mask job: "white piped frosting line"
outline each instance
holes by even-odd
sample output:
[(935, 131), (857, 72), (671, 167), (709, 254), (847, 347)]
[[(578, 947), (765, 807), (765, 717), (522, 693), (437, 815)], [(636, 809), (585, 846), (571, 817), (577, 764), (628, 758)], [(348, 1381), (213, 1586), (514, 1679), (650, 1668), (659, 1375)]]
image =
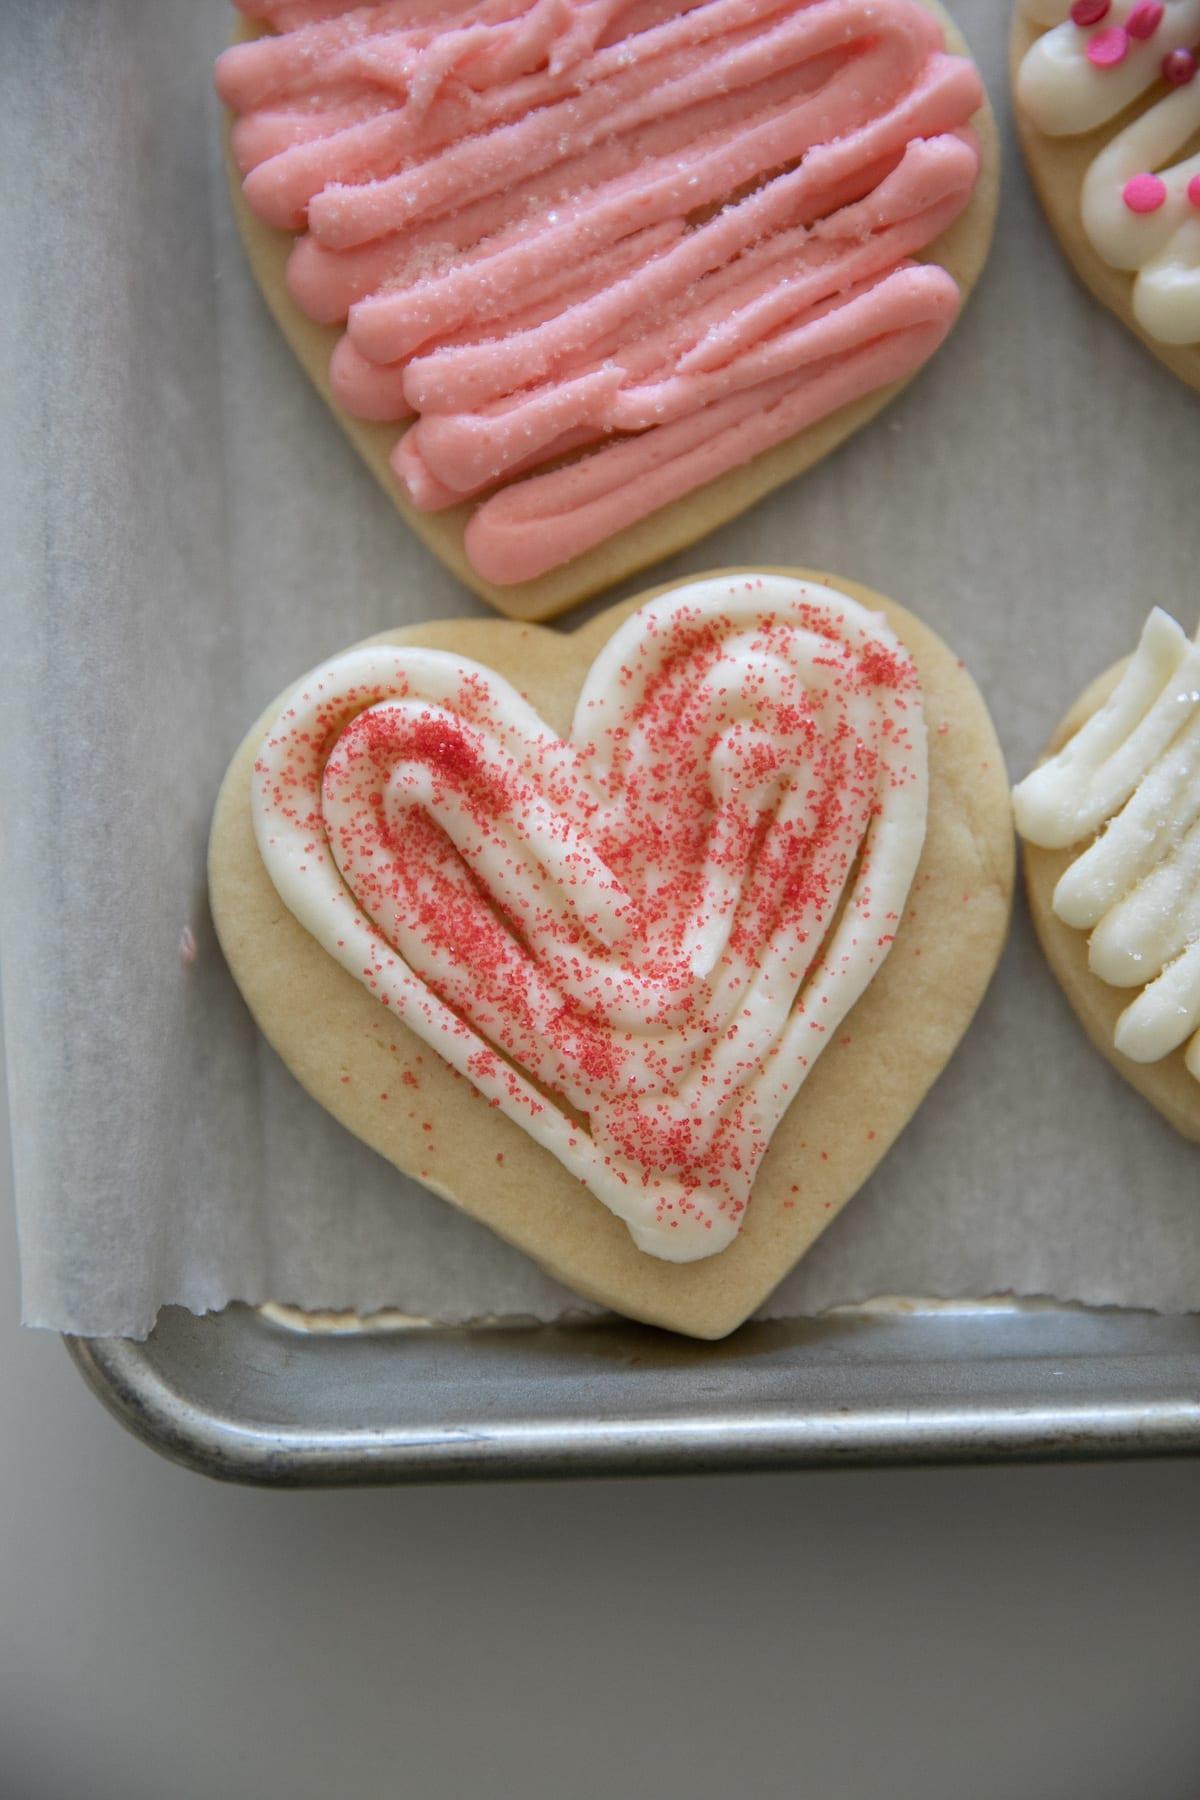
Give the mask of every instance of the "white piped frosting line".
[(1119, 1052), (1138, 1062), (1155, 1062), (1186, 1043), (1185, 1066), (1200, 1080), (1200, 636), (1191, 642), (1174, 619), (1156, 607), (1147, 618), (1137, 649), (1110, 696), (1061, 749), (1013, 790), (1017, 828), (1024, 839), (1047, 850), (1085, 845), (1060, 878), (1051, 901), (1056, 916), (1073, 928), (1090, 932), (1088, 965), (1097, 977), (1115, 987), (1142, 989), (1116, 1022), (1114, 1041)]

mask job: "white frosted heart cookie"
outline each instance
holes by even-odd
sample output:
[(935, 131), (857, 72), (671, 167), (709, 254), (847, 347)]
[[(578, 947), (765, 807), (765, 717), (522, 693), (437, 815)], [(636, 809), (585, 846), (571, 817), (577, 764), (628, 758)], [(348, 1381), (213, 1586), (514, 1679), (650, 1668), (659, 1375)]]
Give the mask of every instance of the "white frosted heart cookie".
[(369, 1145), (522, 1248), (570, 1287), (627, 1314), (701, 1337), (723, 1336), (755, 1308), (866, 1178), (951, 1055), (991, 975), (1006, 930), (1012, 875), (1011, 824), (1004, 767), (987, 712), (962, 664), (909, 613), (852, 584), (796, 571), (733, 571), (684, 583), (612, 609), (572, 636), (495, 620), (407, 627), (333, 659), (272, 706), (234, 758), (216, 809), (210, 859), (213, 916), (232, 971), (264, 1032), (307, 1089)]
[(1094, 1045), (1185, 1135), (1200, 1141), (1200, 648), (1165, 611), (1151, 612), (1133, 657), (1090, 685), (1052, 738), (1047, 759), (1013, 791), (1017, 827), (1024, 840), (1027, 885), (1035, 926), (1049, 961)]
[(348, 7), (343, 0), (238, 0), (248, 18), (218, 65), (218, 88), (233, 113), (231, 173), (236, 215), (254, 273), (285, 336), (363, 457), (425, 542), (477, 593), (511, 617), (544, 618), (682, 548), (821, 458), (872, 417), (938, 348), (983, 267), (994, 221), (999, 173), (996, 129), (965, 45), (933, 0), (661, 0), (481, 0), (420, 6), (409, 0)]
[(1185, 383), (1200, 388), (1200, 7), (1200, 0), (1017, 0), (1011, 43), (1012, 76), (1018, 124), (1029, 169), (1047, 214), (1071, 262), (1088, 287)]

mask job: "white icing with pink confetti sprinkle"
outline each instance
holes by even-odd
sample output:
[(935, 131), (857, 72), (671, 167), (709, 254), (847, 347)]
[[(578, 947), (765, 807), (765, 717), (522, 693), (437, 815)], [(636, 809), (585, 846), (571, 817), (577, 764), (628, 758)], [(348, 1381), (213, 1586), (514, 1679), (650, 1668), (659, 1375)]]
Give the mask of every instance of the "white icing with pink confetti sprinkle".
[[(1134, 316), (1147, 335), (1169, 346), (1200, 343), (1200, 152), (1184, 155), (1200, 130), (1200, 80), (1196, 55), (1200, 47), (1200, 0), (1123, 0), (1079, 14), (1092, 23), (1075, 23), (1071, 0), (1024, 0), (1024, 14), (1035, 24), (1049, 26), (1025, 54), (1016, 82), (1017, 103), (1040, 130), (1051, 136), (1074, 136), (1117, 125), (1087, 171), (1081, 195), (1081, 218), (1089, 242), (1105, 264), (1135, 273), (1132, 301)], [(1159, 86), (1163, 95), (1123, 126), (1116, 123), (1129, 106)]]

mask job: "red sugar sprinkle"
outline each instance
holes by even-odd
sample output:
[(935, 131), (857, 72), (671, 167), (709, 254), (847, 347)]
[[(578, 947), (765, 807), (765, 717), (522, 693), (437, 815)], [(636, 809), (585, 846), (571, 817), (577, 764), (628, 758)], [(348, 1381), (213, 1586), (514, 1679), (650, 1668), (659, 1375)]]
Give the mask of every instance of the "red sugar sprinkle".
[(1187, 196), (1190, 203), (1195, 207), (1200, 208), (1200, 174), (1191, 178), (1187, 188)]
[(1161, 0), (1139, 0), (1127, 18), (1125, 28), (1131, 38), (1140, 41), (1146, 41), (1157, 31), (1164, 14), (1164, 6)]
[(904, 654), (891, 651), (881, 645), (872, 645), (859, 656), (859, 667), (868, 686), (898, 691), (915, 686), (916, 677), (913, 665)]
[[(1180, 87), (1187, 85), (1194, 79), (1197, 69), (1196, 57), (1192, 51), (1182, 47), (1171, 51), (1163, 59), (1161, 66), (1161, 73), (1165, 81), (1171, 86)], [(1188, 192), (1191, 199), (1191, 183)]]
[(1100, 22), (1110, 10), (1111, 0), (1073, 0), (1070, 15), (1071, 19), (1078, 27), (1086, 29)]
[(1123, 61), (1129, 50), (1129, 39), (1124, 27), (1114, 26), (1097, 33), (1088, 43), (1086, 53), (1089, 61), (1097, 68), (1109, 68), (1117, 66)]
[(1130, 178), (1123, 190), (1123, 199), (1127, 208), (1136, 214), (1143, 215), (1152, 213), (1161, 207), (1167, 196), (1166, 184), (1157, 176), (1151, 173), (1142, 173)]

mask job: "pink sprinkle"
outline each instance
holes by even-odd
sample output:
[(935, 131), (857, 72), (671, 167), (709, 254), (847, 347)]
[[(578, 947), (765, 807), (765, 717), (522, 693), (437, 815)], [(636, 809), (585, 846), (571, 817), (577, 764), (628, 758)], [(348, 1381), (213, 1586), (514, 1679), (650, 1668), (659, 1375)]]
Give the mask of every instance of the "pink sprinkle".
[(1137, 214), (1150, 214), (1162, 207), (1167, 195), (1166, 185), (1160, 178), (1150, 173), (1142, 173), (1131, 178), (1126, 184), (1123, 191), (1124, 202), (1128, 209)]
[(1110, 9), (1111, 0), (1074, 0), (1070, 14), (1073, 23), (1080, 28), (1089, 28), (1103, 19)]
[(1130, 37), (1142, 41), (1148, 40), (1157, 30), (1162, 21), (1164, 10), (1161, 0), (1138, 0), (1127, 20), (1125, 28)]
[(1195, 54), (1186, 48), (1177, 48), (1166, 55), (1163, 59), (1161, 67), (1162, 76), (1169, 85), (1181, 87), (1190, 83), (1195, 76), (1197, 68)]
[(1187, 198), (1192, 205), (1200, 210), (1200, 174), (1191, 178), (1187, 188)]
[(1125, 58), (1129, 48), (1129, 41), (1125, 28), (1115, 25), (1098, 33), (1088, 43), (1086, 53), (1089, 61), (1097, 68), (1108, 68), (1117, 66)]

